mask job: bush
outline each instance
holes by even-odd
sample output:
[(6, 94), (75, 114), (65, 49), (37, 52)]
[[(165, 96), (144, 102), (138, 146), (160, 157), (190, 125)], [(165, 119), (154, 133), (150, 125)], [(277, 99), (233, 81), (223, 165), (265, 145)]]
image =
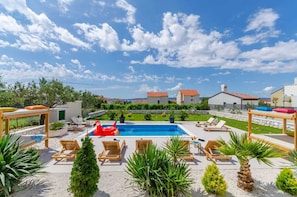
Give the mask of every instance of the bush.
[(144, 119), (147, 120), (151, 120), (152, 118), (150, 113), (148, 113), (144, 115)]
[(111, 119), (109, 120), (115, 120), (116, 116), (117, 118), (117, 114), (114, 110), (110, 110), (107, 112), (107, 116)]
[(59, 130), (63, 128), (65, 124), (65, 122), (54, 122), (50, 124), (50, 130)]
[(12, 193), (14, 188), (20, 183), (22, 179), (28, 176), (38, 173), (41, 168), (41, 162), (39, 162), (40, 153), (36, 150), (31, 148), (22, 150), (20, 147), (20, 137), (14, 139), (12, 135), (5, 135), (0, 140), (0, 178), (1, 176), (0, 183), (0, 196), (8, 196)]
[(283, 168), (278, 176), (276, 180), (276, 184), (277, 188), (281, 190), (294, 196), (296, 196), (297, 194), (297, 181), (295, 177), (294, 176), (292, 169), (288, 168)]
[(189, 116), (187, 112), (185, 110), (181, 110), (179, 114), (179, 117), (181, 121), (185, 121), (185, 119)]
[(160, 150), (154, 145), (149, 145), (145, 151), (141, 153), (136, 153), (128, 158), (127, 167), (126, 171), (132, 178), (132, 183), (136, 184), (139, 189), (144, 192), (149, 196), (180, 196), (180, 194), (190, 196), (190, 191), (193, 180), (189, 178), (190, 176), (190, 171), (187, 164), (185, 162), (177, 163), (173, 162), (165, 150)]
[(72, 168), (70, 180), (70, 185), (68, 189), (68, 190), (74, 194), (74, 197), (92, 197), (97, 192), (98, 188), (98, 186), (97, 186), (100, 176), (99, 168), (97, 164), (96, 155), (94, 150), (94, 146), (91, 141), (91, 138), (87, 135), (83, 141), (82, 148), (78, 151)]
[(207, 166), (206, 170), (202, 179), (202, 183), (206, 191), (207, 192), (211, 194), (220, 195), (224, 195), (227, 189), (227, 185), (225, 181), (223, 176), (221, 175), (220, 174), (218, 167), (214, 164), (212, 164)]

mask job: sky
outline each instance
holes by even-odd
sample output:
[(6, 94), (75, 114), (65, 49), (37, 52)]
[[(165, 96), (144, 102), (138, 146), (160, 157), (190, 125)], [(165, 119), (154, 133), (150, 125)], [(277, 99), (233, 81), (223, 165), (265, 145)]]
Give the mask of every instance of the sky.
[(87, 91), (110, 98), (119, 98), (126, 99), (147, 97), (147, 92), (153, 91), (162, 92), (168, 92), (169, 97), (176, 97), (178, 90), (185, 89), (194, 89), (198, 91), (201, 97), (210, 97), (220, 92), (222, 83), (227, 85), (227, 91), (261, 97), (270, 97), (270, 94), (286, 85), (292, 85), (297, 74), (297, 1), (261, 0), (189, 0), (185, 1), (177, 0), (105, 0), (0, 0), (0, 79), (8, 85), (17, 82), (28, 83), (34, 81), (38, 83), (40, 78), (44, 77), (49, 80), (55, 79), (68, 86), (74, 87), (78, 91)]

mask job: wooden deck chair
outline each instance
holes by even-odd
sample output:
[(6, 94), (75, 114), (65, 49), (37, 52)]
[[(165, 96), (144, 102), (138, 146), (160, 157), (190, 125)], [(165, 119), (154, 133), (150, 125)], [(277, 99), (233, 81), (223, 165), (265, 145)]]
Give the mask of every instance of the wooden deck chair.
[(146, 140), (140, 139), (142, 140), (138, 140), (134, 141), (136, 142), (136, 147), (135, 152), (142, 153), (144, 152), (148, 145), (149, 145), (153, 144), (152, 140)]
[(76, 154), (80, 149), (80, 147), (77, 141), (75, 140), (60, 140), (62, 147), (61, 151), (52, 155), (52, 158), (58, 161), (58, 160), (67, 159), (74, 159), (76, 155)]
[(209, 125), (211, 125), (215, 124), (216, 120), (216, 118), (212, 117), (210, 117), (207, 121), (203, 122), (197, 122), (196, 125), (198, 127)]
[(102, 165), (105, 161), (105, 160), (114, 161), (120, 161), (121, 163), (122, 157), (122, 152), (126, 145), (126, 141), (124, 139), (121, 145), (120, 145), (119, 141), (102, 141), (102, 142), (104, 149), (100, 154), (99, 152), (98, 159), (100, 161), (102, 161)]
[(231, 131), (231, 129), (225, 126), (225, 122), (226, 123), (224, 120), (220, 120), (215, 126), (207, 126), (203, 129), (206, 131)]
[(183, 144), (183, 145), (187, 147), (188, 152), (179, 158), (186, 160), (187, 162), (187, 160), (192, 161), (194, 160), (194, 154), (190, 152), (190, 141), (188, 140), (181, 140)]
[(204, 153), (205, 153), (207, 161), (208, 159), (209, 161), (209, 159), (215, 162), (217, 160), (231, 160), (232, 158), (231, 156), (223, 155), (216, 149), (219, 147), (220, 147), (220, 145), (217, 141), (213, 140), (209, 140), (206, 145), (206, 146), (202, 148)]

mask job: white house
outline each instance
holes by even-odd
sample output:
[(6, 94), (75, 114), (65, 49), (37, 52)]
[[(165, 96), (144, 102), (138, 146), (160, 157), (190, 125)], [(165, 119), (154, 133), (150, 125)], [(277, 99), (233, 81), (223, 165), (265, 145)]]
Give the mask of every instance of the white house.
[(148, 104), (168, 104), (168, 93), (166, 92), (147, 92), (147, 100)]
[(259, 98), (257, 97), (245, 94), (229, 92), (227, 91), (227, 87), (225, 84), (221, 86), (221, 92), (220, 92), (209, 98), (208, 103), (211, 109), (212, 109), (216, 108), (216, 106), (222, 106), (227, 108), (231, 108), (236, 107), (240, 109), (247, 109), (248, 105), (255, 106), (257, 106), (259, 101)]
[(82, 117), (82, 101), (77, 101), (73, 102), (67, 102), (66, 104), (62, 105), (58, 105), (54, 108), (50, 109), (50, 122), (63, 121), (67, 120), (66, 121), (70, 120), (71, 117), (75, 117), (80, 116)]
[(200, 95), (198, 91), (196, 90), (179, 90), (177, 94), (176, 101), (177, 104), (196, 104), (200, 102), (199, 97)]

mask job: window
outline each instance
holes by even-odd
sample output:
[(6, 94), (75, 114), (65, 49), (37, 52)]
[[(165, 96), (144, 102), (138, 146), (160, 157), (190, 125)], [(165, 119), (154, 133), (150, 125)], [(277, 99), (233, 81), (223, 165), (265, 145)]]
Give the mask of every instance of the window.
[(61, 120), (65, 120), (65, 110), (61, 110), (60, 112), (59, 110), (59, 120), (58, 118), (59, 122)]

